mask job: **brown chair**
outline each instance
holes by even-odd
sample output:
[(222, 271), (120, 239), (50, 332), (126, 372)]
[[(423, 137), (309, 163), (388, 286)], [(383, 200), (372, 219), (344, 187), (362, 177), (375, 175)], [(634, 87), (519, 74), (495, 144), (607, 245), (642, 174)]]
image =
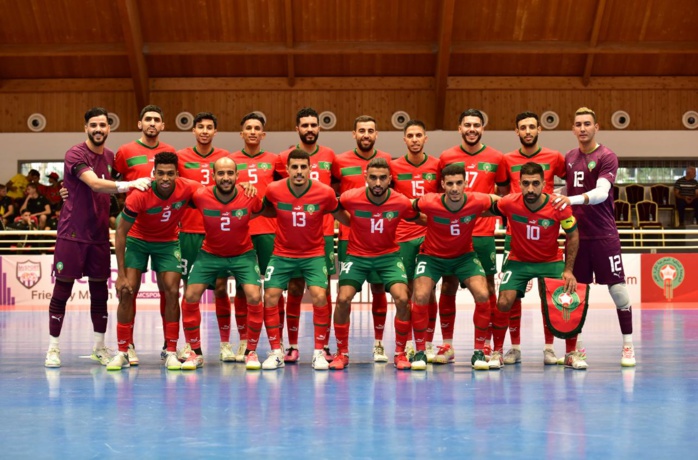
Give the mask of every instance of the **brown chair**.
[[(626, 201), (622, 200), (614, 200), (614, 210), (616, 226), (618, 230), (630, 230), (634, 229), (631, 216), (630, 204)], [(634, 233), (629, 234), (619, 234), (621, 242), (635, 245), (635, 240)]]
[[(659, 221), (658, 214), (659, 208), (656, 202), (648, 200), (642, 200), (637, 203), (635, 208), (637, 220), (637, 227), (640, 229), (663, 229), (663, 225)], [(661, 239), (661, 245), (664, 246), (665, 242), (663, 233), (659, 235), (647, 235), (646, 237), (640, 232), (640, 246), (644, 246), (644, 239), (651, 240), (659, 242)]]
[(644, 200), (645, 190), (643, 186), (636, 184), (630, 184), (625, 187), (626, 199), (630, 204), (631, 208), (635, 208), (635, 205), (640, 201)]
[(670, 212), (671, 218), (671, 225), (675, 227), (678, 225), (678, 213), (675, 204), (671, 203), (672, 190), (668, 186), (661, 184), (657, 184), (650, 187), (651, 201), (655, 202), (658, 206), (659, 211), (666, 210)]
[(614, 202), (620, 199), (620, 189), (617, 185), (613, 184), (612, 187), (613, 196)]

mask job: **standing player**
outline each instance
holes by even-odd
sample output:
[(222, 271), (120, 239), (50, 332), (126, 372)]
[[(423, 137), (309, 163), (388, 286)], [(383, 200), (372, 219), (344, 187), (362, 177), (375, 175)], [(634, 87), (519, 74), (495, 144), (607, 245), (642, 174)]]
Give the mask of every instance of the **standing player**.
[[(133, 180), (141, 178), (149, 178), (153, 177), (154, 158), (156, 154), (163, 152), (176, 152), (175, 147), (159, 141), (159, 135), (165, 128), (164, 116), (161, 107), (154, 105), (146, 105), (139, 113), (138, 129), (142, 132), (140, 138), (134, 141), (121, 146), (116, 153), (114, 169), (127, 180)], [(158, 272), (157, 280), (160, 302), (160, 311), (164, 334), (165, 328), (165, 291), (161, 276)], [(131, 343), (128, 350), (130, 365), (139, 365), (139, 360), (135, 350), (135, 346)], [(134, 298), (134, 321), (136, 312), (135, 297)], [(130, 326), (134, 327), (133, 321)]]
[[(388, 162), (392, 161), (390, 155), (374, 148), (378, 134), (376, 120), (372, 117), (363, 115), (355, 118), (353, 136), (358, 146), (354, 149), (343, 153), (337, 156), (332, 167), (333, 180), (339, 181), (340, 193), (358, 188), (364, 190), (366, 186), (367, 165), (373, 158), (383, 158)], [(387, 362), (388, 360), (382, 341), (387, 313), (387, 297), (385, 291), (385, 287), (376, 273), (369, 273), (367, 279), (371, 286), (372, 298), (372, 313), (374, 325), (374, 335), (375, 339), (373, 352), (374, 362)], [(349, 227), (340, 225), (340, 233), (338, 247), (338, 252), (340, 264), (345, 260), (350, 232)]]
[(285, 366), (279, 336), (280, 320), (278, 310), (278, 302), (291, 277), (300, 270), (312, 298), (315, 347), (311, 366), (316, 370), (328, 370), (328, 363), (324, 356), (325, 336), (330, 323), (330, 308), (326, 300), (327, 276), (323, 240), (323, 223), (325, 214), (338, 212), (338, 201), (332, 188), (310, 178), (310, 157), (307, 152), (297, 149), (288, 154), (288, 179), (274, 182), (267, 189), (264, 202), (266, 215), (276, 215), (278, 225), (273, 254), (265, 271), (264, 310), (250, 307), (248, 321), (248, 339), (246, 355), (246, 369), (260, 369), (256, 351), (263, 318), (272, 351), (261, 367), (265, 369), (276, 369)]
[[(200, 251), (195, 262), (191, 267), (189, 280), (182, 303), (182, 312), (195, 312), (184, 316), (183, 321), (185, 338), (192, 349), (200, 349), (200, 330), (201, 318), (199, 302), (208, 286), (220, 279), (227, 283), (229, 276), (235, 276), (237, 286), (242, 289), (246, 297), (246, 303), (253, 309), (261, 310), (260, 273), (250, 234), (250, 219), (262, 211), (262, 203), (258, 196), (250, 197), (245, 196), (242, 187), (236, 186), (237, 174), (235, 161), (227, 157), (216, 161), (213, 168), (215, 185), (199, 189), (192, 198), (193, 204), (202, 215), (206, 234)], [(190, 353), (190, 357), (182, 365), (183, 370), (193, 370), (203, 365), (203, 358), (195, 353)]]
[(84, 276), (89, 278), (90, 306), (95, 342), (91, 358), (106, 365), (111, 356), (104, 342), (108, 318), (107, 305), (108, 295), (107, 280), (110, 276), (109, 209), (109, 193), (124, 193), (133, 188), (145, 189), (150, 181), (116, 182), (109, 180), (114, 161), (114, 153), (103, 145), (109, 134), (108, 111), (103, 108), (91, 108), (84, 116), (87, 140), (69, 149), (65, 156), (64, 185), (68, 192), (59, 220), (54, 258), (55, 283), (49, 307), (49, 345), (44, 366), (52, 368), (61, 367), (59, 339), (64, 320), (67, 301), (71, 295), (74, 282)]
[[(194, 118), (192, 131), (196, 140), (196, 146), (183, 149), (177, 152), (179, 160), (179, 170), (181, 177), (196, 181), (205, 186), (213, 185), (213, 164), (219, 159), (228, 156), (228, 151), (212, 146), (212, 142), (217, 132), (217, 117), (209, 112), (200, 112)], [(181, 222), (181, 231), (179, 235), (182, 259), (182, 279), (186, 287), (188, 280), (189, 269), (193, 264), (202, 246), (205, 231), (202, 216), (197, 210), (190, 208), (185, 210)], [(221, 361), (235, 361), (235, 354), (229, 341), (230, 333), (230, 327), (231, 305), (227, 290), (227, 279), (217, 279), (214, 292), (216, 314), (221, 340), (219, 357)], [(201, 313), (193, 310), (183, 312), (184, 317)], [(201, 357), (201, 349), (194, 349), (195, 353)], [(186, 355), (189, 351), (186, 346), (182, 354)]]
[(575, 215), (579, 222), (580, 244), (580, 255), (574, 267), (575, 276), (582, 283), (594, 282), (608, 286), (609, 292), (616, 306), (623, 342), (621, 357), (621, 366), (632, 367), (636, 364), (632, 339), (632, 309), (623, 269), (620, 240), (615, 223), (613, 207), (613, 194), (609, 192), (616, 178), (618, 166), (618, 159), (615, 153), (607, 147), (596, 142), (594, 137), (599, 128), (594, 111), (585, 107), (576, 110), (573, 127), (573, 132), (577, 138), (579, 147), (568, 152), (565, 157), (567, 168), (566, 181), (568, 197), (559, 197), (555, 205), (560, 210), (571, 204)]
[(377, 276), (380, 283), (384, 284), (394, 298), (396, 309), (394, 324), (396, 336), (394, 363), (395, 367), (400, 370), (410, 369), (411, 365), (405, 353), (405, 347), (411, 327), (407, 278), (395, 236), (398, 224), (403, 219), (415, 220), (420, 216), (413, 208), (410, 200), (400, 193), (390, 190), (391, 175), (388, 161), (384, 158), (374, 158), (368, 163), (365, 178), (367, 186), (361, 189), (355, 188), (340, 195), (340, 207), (349, 213), (351, 228), (346, 257), (341, 264), (339, 279), (339, 290), (334, 317), (334, 326), (338, 351), (329, 367), (334, 370), (340, 370), (349, 365), (349, 335), (351, 300), (372, 272)]
[[(269, 184), (275, 180), (275, 166), (279, 155), (262, 150), (261, 143), (265, 136), (265, 118), (253, 112), (244, 116), (241, 121), (241, 131), (240, 135), (245, 145), (243, 149), (230, 155), (237, 165), (237, 181), (246, 182), (257, 188), (258, 193), (263, 197)], [(275, 219), (266, 217), (258, 217), (249, 222), (249, 230), (261, 273), (265, 271), (273, 250), (275, 232), (277, 227)], [(241, 284), (236, 283), (236, 292), (234, 301), (236, 323), (240, 338), (240, 343), (235, 354), (235, 361), (244, 362), (247, 342), (247, 303), (248, 298)]]
[[(451, 164), (462, 164), (465, 170), (465, 190), (491, 194), (495, 192), (495, 179), (497, 171), (501, 166), (503, 154), (481, 142), (481, 138), (484, 131), (484, 117), (478, 109), (468, 109), (460, 114), (458, 130), (462, 138), (462, 143), (443, 152), (440, 157), (440, 170)], [(495, 310), (497, 299), (495, 290), (494, 277), (496, 273), (496, 251), (494, 238), (495, 218), (481, 217), (477, 220), (473, 234), (473, 246), (486, 274), (491, 312)], [(444, 277), (439, 302), (439, 310), (444, 346), (440, 348), (434, 359), (437, 363), (453, 362), (455, 358), (452, 341), (456, 310), (455, 299), (458, 286), (457, 280), (452, 277)], [(475, 335), (489, 340), (491, 333), (489, 327), (484, 330), (476, 326)]]
[[(464, 193), (465, 183), (465, 171), (462, 166), (453, 164), (443, 169), (441, 185), (446, 192), (442, 194), (432, 193), (427, 194), (415, 201), (415, 208), (427, 217), (427, 231), (425, 240), (417, 257), (417, 263), (412, 316), (417, 352), (412, 363), (412, 369), (419, 370), (426, 369), (427, 360), (425, 342), (429, 317), (429, 306), (435, 284), (445, 275), (456, 276), (459, 282), (469, 289), (475, 300), (475, 310), (473, 316), (473, 323), (477, 329), (486, 329), (490, 321), (489, 294), (484, 270), (473, 248), (472, 233), (478, 216), (489, 209), (493, 201), (500, 198), (495, 195), (487, 195), (474, 192)], [(475, 334), (474, 355), (470, 361), (475, 369), (487, 367), (484, 350), (485, 337)]]
[(117, 370), (130, 367), (128, 348), (132, 342), (133, 300), (138, 294), (142, 275), (147, 269), (148, 259), (152, 259), (152, 269), (161, 274), (166, 297), (165, 320), (166, 354), (165, 365), (169, 370), (180, 369), (181, 365), (175, 353), (179, 334), (179, 287), (181, 276), (180, 253), (178, 235), (180, 218), (195, 190), (201, 187), (198, 183), (177, 177), (178, 158), (175, 153), (163, 152), (156, 155), (154, 161), (154, 181), (150, 189), (144, 192), (134, 192), (127, 197), (116, 232), (115, 248), (118, 270), (116, 289), (119, 302), (117, 313), (117, 335), (119, 351), (107, 365), (107, 370)]
[[(564, 179), (565, 175), (565, 167), (564, 156), (559, 152), (539, 146), (538, 139), (539, 135), (542, 130), (538, 115), (531, 112), (522, 112), (517, 115), (515, 121), (515, 132), (521, 143), (521, 148), (508, 153), (504, 155), (502, 167), (497, 170), (496, 182), (501, 195), (505, 195), (511, 192), (520, 194), (520, 170), (524, 164), (532, 161), (542, 166), (544, 173), (544, 186), (543, 193), (553, 194), (555, 176)], [(521, 317), (522, 313), (521, 298), (517, 297), (511, 309), (509, 329), (512, 344), (512, 348), (504, 355), (504, 364), (514, 364), (521, 361), (520, 338)], [(554, 337), (543, 321), (545, 342), (544, 351), (544, 364), (555, 365), (558, 361), (553, 345)], [(511, 236), (510, 229), (508, 226), (505, 238), (505, 261), (509, 252)]]
[[(506, 217), (511, 228), (511, 249), (504, 267), (498, 302), (493, 324), (494, 348), (489, 364), (489, 369), (500, 369), (503, 364), (503, 342), (509, 322), (509, 312), (516, 298), (524, 295), (527, 284), (532, 278), (560, 278), (565, 281), (564, 289), (569, 293), (575, 292), (577, 282), (573, 273), (573, 269), (579, 246), (579, 234), (576, 220), (570, 208), (556, 209), (550, 205), (557, 197), (542, 192), (545, 184), (543, 168), (537, 163), (530, 162), (523, 165), (520, 171), (520, 187), (523, 192), (509, 194), (493, 205), (492, 209), (494, 213)], [(577, 337), (566, 339), (565, 366), (577, 369), (586, 369), (588, 365), (579, 352), (575, 351)], [(561, 228), (565, 231), (566, 237), (565, 261), (557, 240)], [(539, 282), (540, 297), (545, 296), (545, 286)]]
[[(276, 162), (276, 173), (283, 178), (289, 177), (286, 169), (288, 156), (294, 149), (300, 149), (310, 154), (310, 179), (320, 182), (328, 186), (332, 186), (332, 166), (335, 160), (335, 154), (332, 149), (318, 144), (320, 128), (319, 123), (319, 115), (313, 108), (305, 107), (298, 111), (296, 117), (296, 129), (300, 141), (296, 147), (281, 152)], [(294, 277), (289, 281), (286, 311), (286, 318), (288, 326), (289, 347), (286, 351), (284, 358), (285, 362), (295, 362), (299, 360), (298, 339), (301, 305), (305, 285), (303, 277)], [(334, 250), (334, 237), (335, 225), (334, 218), (330, 215), (326, 215), (324, 220), (323, 233), (325, 244), (325, 259), (328, 272), (327, 301), (331, 311), (332, 302), (329, 281), (330, 277), (336, 273)], [(328, 329), (325, 339), (325, 359), (330, 360), (329, 342), (330, 330)], [(282, 295), (279, 305), (281, 326), (283, 332), (284, 312)]]
[[(424, 151), (424, 146), (427, 140), (426, 128), (423, 122), (418, 120), (410, 120), (405, 126), (403, 139), (409, 152), (404, 156), (391, 161), (392, 185), (395, 190), (411, 199), (416, 199), (428, 193), (433, 193), (439, 190), (440, 180), (439, 159), (428, 155)], [(398, 225), (396, 235), (407, 276), (410, 293), (409, 298), (412, 297), (415, 268), (415, 261), (426, 234), (426, 226), (403, 220)], [(426, 351), (429, 362), (433, 361), (435, 353), (432, 345), (437, 311), (436, 298), (432, 292), (428, 307), (428, 324), (426, 330)], [(414, 354), (414, 349), (410, 352), (411, 342), (407, 342), (408, 355)]]

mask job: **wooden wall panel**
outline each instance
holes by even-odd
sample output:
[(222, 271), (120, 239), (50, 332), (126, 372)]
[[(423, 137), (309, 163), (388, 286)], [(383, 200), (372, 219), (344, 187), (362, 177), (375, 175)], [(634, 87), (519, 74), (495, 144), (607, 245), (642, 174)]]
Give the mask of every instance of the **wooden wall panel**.
[(689, 54), (685, 55), (677, 54), (654, 54), (650, 55), (596, 55), (594, 59), (594, 65), (593, 76), (620, 76), (639, 75), (660, 76), (664, 75), (681, 76), (695, 76), (698, 65), (698, 54)]
[[(327, 110), (334, 112), (339, 120), (335, 130), (351, 131), (355, 117), (364, 113), (377, 118), (380, 132), (393, 130), (390, 121), (392, 113), (397, 110), (405, 110), (412, 118), (424, 120), (429, 130), (434, 129), (435, 104), (433, 91), (425, 90), (318, 90), (290, 91), (286, 90), (266, 91), (151, 91), (151, 102), (164, 108), (168, 130), (175, 130), (174, 116), (181, 111), (188, 111), (194, 114), (200, 111), (211, 111), (220, 118), (220, 131), (238, 131), (240, 118), (249, 111), (260, 110), (268, 116), (268, 131), (293, 131), (295, 124), (295, 114), (300, 107), (311, 106), (320, 112)], [(596, 111), (603, 130), (613, 130), (609, 119), (615, 110), (626, 110), (631, 116), (630, 130), (682, 130), (681, 117), (687, 110), (698, 110), (698, 92), (694, 90), (600, 90), (557, 89), (447, 90), (444, 117), (446, 130), (456, 129), (459, 112), (467, 108), (480, 108), (489, 115), (489, 130), (512, 130), (516, 113), (526, 110), (542, 113), (547, 110), (555, 110), (562, 119), (557, 130), (569, 129), (574, 111), (581, 106), (588, 106)], [(27, 132), (26, 119), (33, 112), (43, 113), (47, 118), (47, 132), (82, 131), (82, 115), (90, 106), (101, 105), (118, 114), (121, 120), (121, 131), (136, 130), (138, 111), (131, 91), (117, 92), (25, 93), (0, 93), (0, 132)]]
[(295, 56), (295, 67), (296, 75), (300, 77), (307, 76), (406, 76), (433, 76), (436, 59), (436, 55), (383, 55), (368, 54), (364, 55), (332, 56), (323, 55), (303, 56)]
[(151, 78), (164, 77), (175, 74), (181, 77), (251, 77), (261, 76), (270, 77), (287, 76), (287, 67), (286, 58), (282, 56), (217, 56), (213, 57), (204, 55), (202, 51), (202, 55), (170, 56), (147, 56), (146, 60), (149, 70)]
[(0, 57), (0, 79), (75, 78), (123, 78), (130, 77), (130, 71), (127, 56), (115, 56), (103, 57), (85, 56), (83, 57)]
[(586, 56), (577, 54), (528, 54), (524, 55), (508, 54), (470, 54), (453, 54), (451, 58), (451, 64), (448, 71), (451, 76), (577, 76), (582, 75)]

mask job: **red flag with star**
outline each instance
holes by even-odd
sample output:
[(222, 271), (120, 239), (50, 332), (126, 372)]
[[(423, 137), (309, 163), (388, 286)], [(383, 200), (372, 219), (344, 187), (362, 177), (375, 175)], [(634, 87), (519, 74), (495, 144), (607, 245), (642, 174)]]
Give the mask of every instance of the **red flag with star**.
[(559, 279), (545, 278), (543, 280), (545, 287), (545, 299), (543, 311), (544, 316), (547, 327), (556, 337), (564, 339), (573, 337), (580, 333), (584, 324), (588, 307), (588, 299), (589, 287), (587, 284), (579, 283), (575, 291), (571, 293), (564, 292), (564, 281)]

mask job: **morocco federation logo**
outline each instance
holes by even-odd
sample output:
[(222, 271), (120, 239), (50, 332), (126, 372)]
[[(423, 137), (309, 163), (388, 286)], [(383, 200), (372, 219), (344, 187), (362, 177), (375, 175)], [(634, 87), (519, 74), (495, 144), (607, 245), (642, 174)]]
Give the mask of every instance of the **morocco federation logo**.
[(669, 301), (673, 299), (673, 289), (681, 285), (684, 280), (685, 271), (683, 266), (680, 261), (672, 257), (665, 257), (658, 260), (655, 263), (652, 269), (652, 276), (653, 280), (657, 286), (663, 289), (666, 300)]
[(571, 294), (565, 291), (564, 287), (560, 286), (554, 291), (551, 297), (553, 301), (554, 305), (557, 310), (562, 312), (562, 317), (565, 322), (569, 321), (571, 317), (571, 313), (575, 311), (581, 304), (579, 296), (575, 291)]

